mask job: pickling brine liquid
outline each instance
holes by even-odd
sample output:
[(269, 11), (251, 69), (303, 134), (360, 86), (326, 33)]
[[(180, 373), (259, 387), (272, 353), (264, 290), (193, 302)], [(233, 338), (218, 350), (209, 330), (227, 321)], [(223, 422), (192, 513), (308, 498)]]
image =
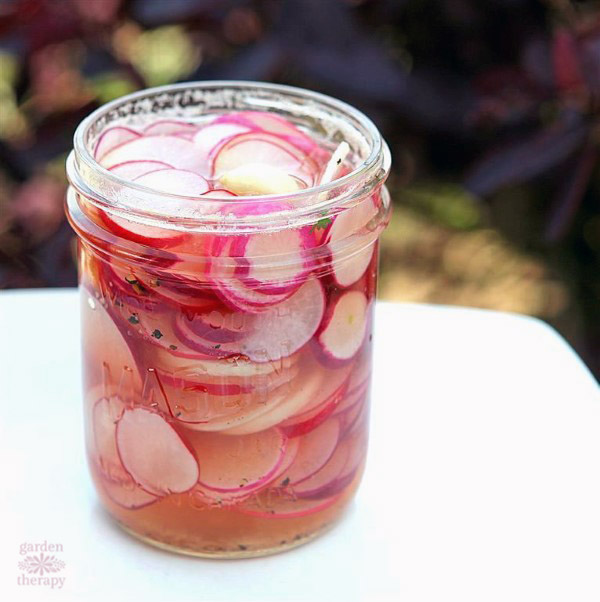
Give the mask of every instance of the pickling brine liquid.
[[(80, 237), (79, 247), (86, 445), (93, 480), (104, 506), (125, 529), (149, 543), (187, 554), (230, 557), (260, 555), (299, 545), (332, 526), (347, 507), (362, 477), (367, 449), (373, 310), (377, 272), (377, 232), (385, 208), (380, 189), (343, 211), (319, 214), (311, 223), (275, 228), (251, 227), (239, 232), (165, 227), (94, 202), (80, 190), (70, 189), (68, 201), (69, 218)], [(256, 196), (298, 192), (352, 171), (346, 148), (328, 148), (289, 121), (266, 112), (242, 111), (218, 114), (208, 121), (155, 120), (133, 127), (107, 128), (93, 146), (96, 162), (129, 181), (162, 193), (177, 212), (175, 194), (193, 199), (199, 213), (223, 219), (266, 218), (290, 209), (284, 200), (259, 200)]]

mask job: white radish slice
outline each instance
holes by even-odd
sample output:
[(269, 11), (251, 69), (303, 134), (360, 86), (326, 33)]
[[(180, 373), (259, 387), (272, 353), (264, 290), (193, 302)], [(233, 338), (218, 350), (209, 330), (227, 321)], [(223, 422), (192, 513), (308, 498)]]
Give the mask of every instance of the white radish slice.
[(293, 354), (310, 340), (318, 328), (323, 316), (325, 305), (324, 293), (321, 285), (317, 279), (311, 277), (296, 292), (287, 299), (257, 315), (254, 321), (254, 328), (241, 340), (222, 344), (219, 348), (190, 329), (188, 321), (181, 314), (176, 317), (175, 330), (186, 345), (203, 353), (211, 353), (223, 357), (234, 354), (242, 355), (257, 363), (273, 362)]
[[(368, 223), (378, 214), (378, 208), (373, 199), (369, 197), (353, 207), (344, 211), (336, 216), (329, 230), (327, 240), (332, 256), (333, 274), (337, 284), (343, 287), (347, 287), (358, 281), (362, 276), (370, 263), (375, 247), (373, 237), (368, 237)], [(355, 244), (359, 250), (349, 254), (348, 243), (343, 244), (352, 236), (358, 237), (363, 230), (365, 233), (364, 240), (358, 240)]]
[(300, 438), (300, 446), (295, 459), (292, 465), (285, 475), (290, 485), (294, 486), (312, 476), (324, 466), (332, 456), (338, 442), (340, 431), (340, 426), (338, 420), (332, 419), (324, 422), (319, 426), (307, 434)]
[(242, 281), (231, 278), (229, 280), (219, 279), (214, 279), (214, 287), (215, 291), (227, 306), (236, 311), (257, 314), (267, 311), (274, 306), (288, 299), (294, 292), (294, 288), (284, 293), (265, 293), (246, 286)]
[(161, 249), (167, 248), (174, 245), (183, 238), (183, 233), (175, 230), (168, 230), (139, 223), (105, 211), (99, 211), (100, 216), (105, 225), (116, 235), (137, 243), (154, 248)]
[(341, 495), (337, 495), (326, 499), (302, 499), (296, 498), (292, 495), (282, 492), (279, 496), (275, 496), (268, 493), (256, 496), (252, 496), (241, 504), (236, 506), (235, 511), (258, 518), (267, 519), (271, 519), (280, 518), (285, 519), (300, 518), (321, 512), (330, 507), (340, 499)]
[(190, 123), (174, 120), (159, 120), (145, 127), (143, 131), (145, 136), (154, 135), (173, 135), (186, 137), (192, 139), (198, 130), (198, 126)]
[(371, 262), (375, 248), (375, 244), (370, 244), (356, 254), (340, 259), (333, 259), (333, 273), (336, 283), (342, 287), (349, 287), (360, 279), (365, 272)]
[(366, 330), (368, 302), (367, 297), (361, 291), (347, 291), (334, 301), (332, 307), (330, 307), (323, 321), (318, 338), (322, 350), (325, 356), (333, 361), (342, 362), (351, 359), (359, 350), (363, 342)]
[(207, 192), (209, 188), (207, 181), (201, 176), (194, 172), (181, 169), (160, 169), (162, 170), (152, 171), (136, 178), (135, 182), (161, 192), (187, 196), (200, 196)]
[(201, 156), (207, 157), (217, 149), (222, 143), (235, 136), (240, 134), (249, 132), (250, 128), (242, 125), (231, 123), (211, 123), (201, 128), (195, 135), (193, 140), (198, 152)]
[(230, 139), (221, 146), (214, 157), (212, 168), (213, 177), (218, 177), (248, 163), (258, 163), (267, 164), (277, 168), (288, 174), (298, 177), (307, 184), (311, 184), (315, 181), (316, 166), (312, 160), (296, 147), (282, 139), (270, 134), (253, 132), (245, 134), (241, 134)]
[[(308, 228), (280, 230), (276, 232), (251, 235), (244, 238), (240, 238), (232, 244), (230, 253), (238, 258), (239, 266), (236, 273), (251, 290), (263, 293), (283, 294), (296, 289), (305, 281), (311, 270), (311, 263), (308, 251), (315, 246), (315, 238)], [(275, 267), (271, 264), (264, 264), (264, 257), (271, 257), (275, 255), (285, 255), (285, 263)]]
[(141, 138), (141, 134), (130, 128), (120, 126), (117, 126), (106, 129), (99, 137), (94, 150), (94, 157), (97, 161), (102, 162), (103, 158), (112, 150), (126, 143), (136, 139)]
[(137, 138), (120, 145), (104, 155), (100, 163), (108, 169), (127, 161), (160, 161), (171, 165), (175, 168), (197, 172), (201, 166), (202, 161), (193, 142), (177, 136), (169, 135), (156, 135), (154, 136), (146, 136)]
[(136, 366), (136, 361), (124, 335), (100, 300), (90, 293), (87, 288), (82, 287), (81, 295), (82, 340), (86, 341), (83, 351), (86, 369), (86, 378), (89, 384), (100, 384), (110, 380), (109, 384), (118, 389), (126, 386), (130, 386), (136, 389), (141, 387), (141, 378)]
[(246, 492), (256, 490), (270, 481), (277, 472), (285, 455), (287, 442), (285, 437), (276, 429), (269, 430), (244, 436), (232, 437), (218, 433), (200, 432), (189, 433), (188, 438), (199, 460), (201, 467), (199, 485), (224, 493), (233, 491)]
[(113, 173), (124, 179), (132, 180), (136, 178), (157, 170), (164, 169), (173, 169), (172, 165), (159, 161), (141, 161), (127, 161), (114, 166), (109, 170)]
[(169, 423), (157, 413), (144, 408), (135, 408), (124, 412), (117, 425), (116, 439), (120, 458), (124, 466), (138, 484), (148, 491), (155, 494), (181, 493), (190, 489), (196, 484), (199, 474), (198, 464), (192, 452)]

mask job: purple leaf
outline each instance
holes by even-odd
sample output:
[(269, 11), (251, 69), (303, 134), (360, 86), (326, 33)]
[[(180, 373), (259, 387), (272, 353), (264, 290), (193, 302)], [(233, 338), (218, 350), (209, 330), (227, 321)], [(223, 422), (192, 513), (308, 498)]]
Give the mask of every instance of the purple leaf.
[(582, 144), (590, 127), (584, 122), (578, 119), (573, 123), (569, 120), (563, 119), (525, 139), (516, 142), (506, 147), (496, 150), (476, 164), (467, 176), (465, 183), (466, 188), (476, 195), (486, 196), (505, 186), (522, 183), (536, 177), (563, 162)]
[(581, 154), (574, 157), (565, 167), (565, 176), (558, 189), (551, 207), (549, 219), (545, 231), (545, 239), (549, 242), (555, 242), (561, 239), (567, 232), (571, 225), (587, 189), (590, 179), (598, 157), (598, 151), (589, 143)]

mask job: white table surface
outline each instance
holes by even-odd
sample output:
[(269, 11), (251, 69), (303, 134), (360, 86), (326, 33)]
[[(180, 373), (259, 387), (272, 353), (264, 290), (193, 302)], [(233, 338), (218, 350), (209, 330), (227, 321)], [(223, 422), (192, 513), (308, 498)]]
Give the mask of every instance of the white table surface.
[[(78, 310), (75, 291), (0, 293), (0, 441), (2, 480), (0, 511), (3, 527), (0, 542), (0, 598), (4, 600), (200, 601), (341, 600), (345, 601), (459, 602), (600, 602), (600, 391), (594, 379), (563, 339), (547, 325), (529, 318), (486, 311), (383, 303), (378, 306), (371, 446), (366, 475), (348, 517), (330, 533), (303, 547), (274, 557), (234, 561), (209, 561), (172, 555), (138, 543), (115, 527), (99, 508), (84, 462), (79, 373)], [(17, 584), (20, 544), (45, 541), (63, 544), (63, 589)]]

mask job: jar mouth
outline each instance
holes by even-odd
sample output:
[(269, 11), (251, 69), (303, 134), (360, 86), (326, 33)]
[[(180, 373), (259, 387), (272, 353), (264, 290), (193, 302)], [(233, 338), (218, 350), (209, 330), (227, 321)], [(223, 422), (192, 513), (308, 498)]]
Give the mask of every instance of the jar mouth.
[[(92, 155), (89, 141), (95, 128), (104, 120), (106, 125), (128, 115), (135, 116), (159, 104), (165, 111), (156, 115), (160, 118), (176, 117), (186, 120), (187, 116), (176, 111), (194, 103), (194, 95), (221, 94), (229, 106), (218, 107), (202, 100), (196, 105), (209, 110), (190, 114), (199, 117), (219, 111), (287, 109), (285, 102), (292, 102), (299, 116), (305, 111), (312, 111), (315, 116), (327, 115), (340, 126), (345, 124), (348, 131), (352, 131), (363, 146), (363, 155), (351, 172), (331, 182), (312, 186), (293, 192), (233, 197), (212, 195), (209, 202), (226, 204), (283, 201), (292, 206), (292, 210), (279, 212), (283, 220), (289, 220), (292, 213), (295, 223), (304, 215), (309, 223), (316, 213), (340, 204), (347, 206), (382, 184), (388, 174), (391, 161), (390, 153), (376, 126), (365, 114), (344, 102), (323, 94), (295, 87), (269, 83), (227, 80), (188, 82), (146, 89), (119, 98), (98, 108), (81, 122), (74, 133), (74, 148), (67, 161), (67, 174), (71, 183), (79, 192), (104, 209), (112, 209), (145, 219), (175, 221), (187, 227), (209, 223), (211, 219), (223, 221), (224, 215), (199, 214), (196, 203), (202, 197), (163, 192), (123, 178), (100, 165)], [(244, 217), (228, 215), (226, 221), (263, 223), (277, 218), (272, 212), (267, 215)], [(236, 104), (235, 94), (250, 94), (249, 104), (241, 108)], [(179, 95), (180, 106), (166, 100), (169, 95)], [(269, 95), (273, 95), (276, 100), (269, 100)]]

